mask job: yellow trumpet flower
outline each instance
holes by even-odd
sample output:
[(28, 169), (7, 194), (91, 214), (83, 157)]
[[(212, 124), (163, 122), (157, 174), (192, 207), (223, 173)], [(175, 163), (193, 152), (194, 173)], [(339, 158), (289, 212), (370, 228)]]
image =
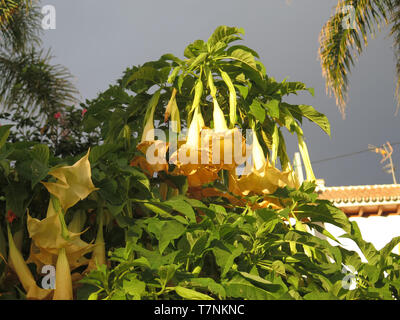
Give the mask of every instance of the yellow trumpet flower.
[(201, 146), (201, 130), (204, 126), (204, 121), (199, 108), (196, 108), (190, 125), (188, 131), (186, 143), (180, 146), (171, 156), (170, 161), (176, 165), (175, 170), (171, 173), (174, 175), (187, 175), (189, 187), (198, 187), (211, 182), (217, 179), (219, 169), (212, 165), (210, 165), (211, 161), (211, 155), (210, 150)]
[(55, 265), (60, 248), (65, 248), (66, 253), (70, 266), (72, 270), (89, 262), (83, 255), (93, 250), (94, 245), (87, 243), (79, 238), (82, 233), (75, 233), (68, 230), (61, 224), (60, 213), (56, 213), (51, 199), (49, 206), (47, 218), (40, 220), (33, 218), (28, 214), (27, 217), (27, 227), (29, 235), (32, 240), (30, 256), (28, 261), (36, 264), (39, 269), (44, 265)]
[(102, 208), (101, 208), (99, 213), (98, 228), (96, 239), (93, 250), (92, 255), (87, 268), (84, 273), (97, 269), (97, 266), (106, 265), (107, 263), (106, 259), (105, 244), (103, 233), (104, 217), (104, 213)]
[(64, 211), (73, 206), (79, 201), (85, 199), (92, 191), (98, 190), (93, 184), (91, 177), (91, 169), (89, 159), (90, 149), (84, 157), (83, 157), (72, 166), (65, 166), (52, 170), (49, 174), (57, 179), (56, 183), (50, 182), (42, 182), (49, 192), (59, 199), (62, 207)]
[(145, 173), (151, 177), (153, 176), (155, 172), (164, 171), (168, 171), (168, 164), (166, 160), (166, 155), (168, 148), (168, 144), (161, 140), (155, 140), (154, 129), (154, 120), (153, 116), (154, 110), (151, 110), (143, 131), (141, 142), (137, 145), (137, 149), (146, 156), (137, 156), (133, 158), (130, 164), (132, 166), (137, 166), (141, 168)]
[(71, 270), (68, 261), (65, 248), (60, 248), (58, 256), (56, 266), (56, 275), (55, 288), (54, 293), (53, 300), (73, 300), (73, 292), (72, 285)]
[(233, 170), (230, 175), (229, 191), (237, 195), (243, 195), (245, 196), (251, 194), (266, 195), (274, 193), (278, 187), (282, 187), (287, 186), (295, 188), (296, 186), (292, 177), (292, 171), (288, 170), (282, 172), (269, 163), (268, 159), (265, 158), (261, 145), (259, 143), (255, 132), (253, 130), (253, 137), (252, 154), (253, 166), (250, 173), (239, 178), (238, 178)]
[(221, 169), (232, 170), (236, 168), (236, 166), (240, 165), (246, 161), (246, 143), (244, 138), (238, 128), (228, 129), (228, 127), (223, 113), (215, 97), (213, 100), (214, 106), (213, 115), (214, 129), (205, 131), (203, 143), (210, 147), (209, 148), (212, 155), (212, 163)]
[(9, 246), (9, 261), (17, 275), (19, 280), (23, 287), (26, 292), (27, 299), (32, 299), (43, 300), (48, 298), (52, 294), (53, 290), (42, 289), (36, 285), (36, 282), (25, 261), (22, 255), (16, 246), (12, 235), (9, 226), (7, 225), (8, 238)]

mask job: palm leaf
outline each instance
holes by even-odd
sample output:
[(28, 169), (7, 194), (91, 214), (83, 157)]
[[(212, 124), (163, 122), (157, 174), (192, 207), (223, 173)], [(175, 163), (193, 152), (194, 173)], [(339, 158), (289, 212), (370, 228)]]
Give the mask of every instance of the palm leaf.
[(41, 14), (38, 6), (32, 4), (31, 0), (0, 0), (0, 46), (9, 48), (15, 51), (22, 50), (31, 44), (40, 44), (40, 39), (39, 37), (41, 28), (40, 29)]
[(396, 59), (397, 60), (396, 65), (397, 82), (396, 89), (396, 96), (398, 104), (396, 112), (397, 113), (399, 109), (400, 105), (400, 0), (393, 0), (393, 6), (391, 9), (391, 19), (392, 25), (390, 33), (393, 38), (394, 44), (393, 48), (394, 47)]
[(28, 51), (17, 54), (4, 50), (0, 50), (0, 104), (2, 108), (7, 109), (14, 105), (26, 106), (33, 114), (36, 112), (42, 113), (45, 117), (51, 115), (55, 112), (62, 110), (70, 104), (77, 102), (74, 96), (77, 92), (70, 80), (71, 76), (65, 68), (59, 65), (50, 65), (51, 56), (49, 51), (46, 53), (32, 49)]
[[(326, 80), (326, 88), (328, 94), (334, 94), (336, 98), (336, 102), (343, 115), (346, 107), (349, 80), (348, 75), (355, 63), (355, 59), (362, 54), (364, 48), (368, 45), (368, 34), (373, 35), (380, 30), (382, 26), (389, 23), (389, 11), (392, 6), (391, 0), (358, 0), (354, 1), (344, 0), (339, 0), (335, 13), (324, 26), (320, 34), (320, 42), (319, 57), (321, 61), (322, 73)], [(352, 29), (345, 26), (343, 22), (347, 15), (345, 8), (347, 6), (352, 6), (356, 28)]]

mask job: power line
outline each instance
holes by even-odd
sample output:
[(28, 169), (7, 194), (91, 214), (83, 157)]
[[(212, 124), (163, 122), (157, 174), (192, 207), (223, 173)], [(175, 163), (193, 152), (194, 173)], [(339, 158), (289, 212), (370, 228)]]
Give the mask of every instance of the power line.
[[(311, 161), (312, 164), (315, 164), (328, 161), (351, 156), (359, 154), (366, 152), (371, 151), (371, 149), (365, 149), (363, 150), (346, 154), (336, 156), (328, 158), (318, 160), (314, 161)], [(400, 142), (396, 142), (391, 144), (392, 146), (399, 145), (400, 143)]]

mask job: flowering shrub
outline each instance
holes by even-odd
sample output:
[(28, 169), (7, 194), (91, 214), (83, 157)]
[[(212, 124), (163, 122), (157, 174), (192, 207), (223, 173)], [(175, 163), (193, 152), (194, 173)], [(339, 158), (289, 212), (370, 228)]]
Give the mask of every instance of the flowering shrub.
[[(243, 33), (242, 29), (220, 26), (207, 41), (197, 40), (186, 48), (184, 61), (170, 54), (140, 66), (127, 69), (121, 79), (95, 99), (85, 102), (77, 113), (81, 120), (79, 132), (84, 137), (95, 133), (99, 143), (89, 144), (87, 149), (60, 157), (45, 142), (7, 142), (11, 126), (0, 126), (0, 213), (0, 241), (1, 267), (0, 286), (1, 298), (60, 299), (398, 299), (400, 295), (400, 257), (390, 251), (400, 242), (397, 237), (379, 251), (363, 240), (356, 223), (349, 221), (343, 212), (325, 200), (319, 200), (301, 126), (305, 117), (330, 135), (329, 120), (310, 106), (288, 104), (283, 98), (300, 90), (314, 91), (299, 82), (277, 82), (266, 74), (256, 52), (242, 45), (232, 45)], [(287, 155), (282, 130), (295, 134), (306, 167), (307, 181), (299, 183)], [(368, 261), (363, 261), (359, 255), (314, 235), (315, 230), (337, 243), (341, 243), (321, 227), (321, 223), (330, 223), (342, 229), (346, 237), (355, 241)], [(44, 266), (55, 267), (55, 289), (41, 286)], [(343, 272), (344, 267), (354, 270), (348, 286), (349, 275)], [(253, 135), (237, 135), (247, 129)]]

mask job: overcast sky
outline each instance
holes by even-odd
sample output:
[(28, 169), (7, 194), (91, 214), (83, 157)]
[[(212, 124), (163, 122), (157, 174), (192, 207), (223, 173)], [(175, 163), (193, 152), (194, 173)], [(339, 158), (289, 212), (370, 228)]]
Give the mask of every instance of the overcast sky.
[[(319, 31), (332, 13), (337, 0), (213, 0), (194, 1), (190, 0), (150, 1), (118, 0), (48, 0), (41, 2), (42, 6), (52, 4), (56, 9), (56, 30), (44, 30), (44, 47), (51, 47), (55, 57), (53, 61), (67, 67), (76, 78), (76, 85), (80, 91), (82, 100), (93, 98), (120, 77), (125, 68), (159, 58), (162, 54), (170, 52), (182, 58), (184, 48), (196, 39), (206, 40), (217, 26), (224, 25), (242, 27), (246, 32), (243, 43), (257, 51), (269, 75), (280, 81), (287, 77), (290, 81), (301, 81), (315, 89), (315, 98), (305, 93), (286, 101), (299, 104), (309, 104), (328, 116), (332, 129), (331, 139), (317, 127), (305, 123), (304, 130), (309, 148), (311, 160), (316, 161), (369, 148), (368, 144), (381, 145), (387, 141), (395, 143), (400, 141), (399, 129), (400, 116), (394, 117), (396, 106), (394, 98), (395, 86), (395, 63), (391, 41), (386, 28), (377, 38), (373, 39), (351, 73), (347, 118), (343, 120), (335, 104), (335, 98), (326, 96), (324, 80), (317, 55)], [(392, 184), (392, 176), (384, 172), (378, 154), (367, 152), (350, 157), (314, 164), (316, 178), (326, 179), (326, 186), (376, 184)], [(298, 150), (295, 137), (289, 136), (287, 143), (288, 151), (291, 156)], [(400, 167), (400, 157), (399, 146), (395, 146), (393, 156), (394, 164)]]

